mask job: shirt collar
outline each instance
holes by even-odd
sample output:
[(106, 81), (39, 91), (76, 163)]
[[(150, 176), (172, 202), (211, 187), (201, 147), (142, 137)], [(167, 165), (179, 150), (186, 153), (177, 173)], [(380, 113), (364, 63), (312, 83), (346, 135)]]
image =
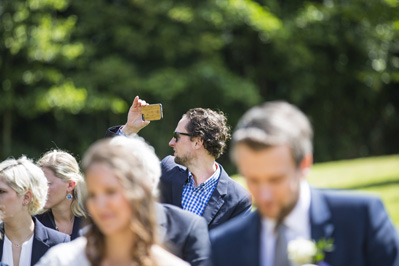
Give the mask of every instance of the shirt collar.
[[(207, 187), (214, 183), (212, 182), (219, 179), (220, 173), (220, 166), (215, 162), (216, 171), (209, 177), (206, 181), (199, 185), (198, 186), (199, 188), (202, 184), (202, 187)], [(194, 181), (192, 173), (188, 170), (188, 183), (192, 183), (194, 186)]]
[(304, 232), (308, 231), (309, 223), (309, 215), (311, 196), (309, 184), (306, 180), (302, 180), (300, 184), (300, 193), (299, 198), (294, 208), (287, 216), (284, 220), (284, 224), (291, 230), (297, 233)]

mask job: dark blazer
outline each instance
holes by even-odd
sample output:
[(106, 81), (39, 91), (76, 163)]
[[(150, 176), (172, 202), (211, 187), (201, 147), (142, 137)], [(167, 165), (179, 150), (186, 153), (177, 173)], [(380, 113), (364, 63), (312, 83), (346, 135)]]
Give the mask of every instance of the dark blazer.
[[(43, 225), (47, 227), (58, 231), (56, 228), (54, 217), (52, 213), (51, 209), (42, 214), (34, 216), (43, 224)], [(82, 225), (83, 225), (83, 219), (84, 218), (75, 216), (74, 218), (74, 222), (73, 226), (72, 233), (70, 236), (72, 241), (73, 240), (80, 236), (79, 231), (80, 230)]]
[(171, 205), (156, 203), (156, 208), (158, 231), (161, 243), (171, 252), (175, 255), (190, 263), (193, 266), (207, 265), (210, 257), (210, 244), (207, 225), (204, 219), (199, 216)]
[[(205, 219), (208, 225), (208, 229), (210, 230), (227, 221), (232, 218), (241, 214), (246, 215), (250, 213), (252, 207), (251, 196), (245, 189), (236, 182), (230, 178), (221, 165), (219, 165), (221, 168), (221, 174), (217, 185), (206, 206), (202, 215)], [(182, 208), (182, 203), (181, 205), (183, 186), (188, 179), (188, 172), (187, 168), (174, 162), (174, 156), (167, 156), (161, 161), (162, 174), (159, 185), (160, 195), (160, 202), (170, 204)], [(116, 133), (120, 126), (108, 128), (106, 133), (106, 137), (112, 137), (117, 135)]]
[[(251, 210), (251, 196), (243, 187), (229, 177), (220, 164), (220, 175), (218, 183), (208, 202), (202, 215), (205, 219), (208, 225), (208, 229), (210, 230), (227, 221), (241, 214), (248, 215)], [(162, 202), (174, 205), (183, 208), (181, 203), (183, 188), (188, 179), (188, 169), (185, 167), (175, 163), (173, 156), (167, 156), (161, 161), (162, 175), (160, 181), (160, 197)]]
[[(33, 217), (35, 224), (33, 244), (32, 246), (31, 265), (36, 264), (39, 260), (51, 247), (60, 243), (69, 242), (70, 240), (69, 235), (62, 233), (46, 227), (41, 224), (37, 219)], [(3, 247), (4, 243), (3, 238), (0, 241), (0, 258), (2, 258), (3, 252)], [(1, 229), (1, 234), (4, 235), (4, 224), (2, 224)]]
[[(327, 239), (334, 238), (334, 251), (325, 253), (324, 261), (331, 266), (374, 266), (378, 265), (391, 266), (399, 266), (399, 240), (398, 235), (387, 214), (382, 203), (378, 198), (334, 191), (311, 189), (311, 204), (310, 208), (311, 238), (317, 241), (323, 238)], [(210, 233), (212, 248), (212, 260), (214, 266), (233, 266), (237, 265), (256, 266), (260, 265), (260, 243), (261, 219), (258, 212), (254, 212), (250, 216), (230, 222)]]

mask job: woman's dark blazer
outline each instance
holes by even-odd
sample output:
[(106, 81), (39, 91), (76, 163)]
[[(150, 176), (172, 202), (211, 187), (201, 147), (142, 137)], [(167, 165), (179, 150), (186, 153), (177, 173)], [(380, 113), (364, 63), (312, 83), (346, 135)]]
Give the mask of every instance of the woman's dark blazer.
[[(33, 220), (35, 224), (33, 244), (32, 247), (31, 264), (32, 266), (37, 263), (42, 256), (46, 253), (48, 249), (60, 243), (69, 242), (70, 240), (70, 236), (66, 234), (57, 231), (46, 227), (42, 224), (33, 216)], [(3, 246), (4, 242), (2, 237), (0, 240), (0, 258), (2, 258), (3, 252)], [(4, 225), (2, 222), (0, 230), (2, 235), (4, 236)]]
[[(57, 230), (55, 226), (56, 226), (55, 222), (54, 217), (51, 210), (48, 211), (42, 214), (34, 216), (43, 224), (43, 225), (47, 227), (52, 229)], [(71, 236), (70, 234), (71, 240), (73, 240), (81, 235), (79, 233), (79, 232), (83, 224), (83, 219), (84, 218), (75, 216), (74, 218), (74, 222), (72, 232)]]

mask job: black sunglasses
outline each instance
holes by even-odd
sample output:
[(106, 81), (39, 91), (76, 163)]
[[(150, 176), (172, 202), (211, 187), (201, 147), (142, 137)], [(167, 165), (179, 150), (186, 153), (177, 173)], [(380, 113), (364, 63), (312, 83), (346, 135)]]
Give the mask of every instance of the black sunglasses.
[(174, 132), (174, 135), (173, 136), (176, 142), (178, 142), (178, 141), (180, 137), (180, 135), (188, 136), (192, 136), (192, 134), (179, 132)]

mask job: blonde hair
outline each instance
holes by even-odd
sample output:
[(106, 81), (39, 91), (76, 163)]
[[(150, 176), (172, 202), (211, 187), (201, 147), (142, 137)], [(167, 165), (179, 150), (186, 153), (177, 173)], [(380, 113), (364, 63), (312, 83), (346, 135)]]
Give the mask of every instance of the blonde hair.
[(158, 185), (161, 174), (161, 169), (160, 162), (155, 152), (153, 147), (148, 144), (140, 137), (127, 138), (120, 136), (116, 136), (110, 141), (110, 145), (115, 146), (115, 149), (119, 149), (119, 147), (123, 147), (129, 150), (143, 166), (145, 173), (146, 178), (152, 188), (154, 197), (157, 197), (158, 193)]
[(24, 156), (20, 157), (22, 158), (16, 159), (10, 158), (0, 163), (0, 178), (8, 184), (12, 189), (16, 191), (17, 195), (21, 196), (25, 195), (29, 190), (32, 194), (32, 198), (28, 205), (28, 211), (31, 216), (38, 214), (43, 208), (47, 199), (47, 195), (48, 187), (47, 180), (42, 170), (31, 161), (31, 160)]
[(78, 164), (76, 160), (72, 155), (67, 152), (60, 150), (51, 150), (46, 153), (38, 160), (37, 165), (42, 168), (46, 167), (52, 171), (56, 177), (66, 182), (69, 181), (75, 181), (75, 187), (72, 192), (73, 196), (71, 206), (71, 210), (74, 216), (81, 217), (86, 217), (86, 212), (84, 206), (83, 200), (85, 191), (85, 183)]
[[(115, 145), (110, 144), (111, 140), (107, 139), (98, 141), (90, 147), (84, 156), (82, 166), (85, 173), (95, 164), (100, 163), (108, 166), (121, 183), (124, 188), (124, 192), (125, 196), (128, 201), (132, 211), (132, 217), (130, 227), (135, 239), (131, 249), (131, 254), (134, 265), (156, 265), (154, 258), (151, 257), (151, 248), (156, 242), (156, 222), (154, 205), (155, 201), (152, 195), (152, 188), (146, 174), (146, 167), (139, 158), (141, 154), (134, 154), (126, 146), (115, 147)], [(87, 239), (86, 254), (92, 265), (99, 265), (104, 258), (105, 250), (105, 246), (104, 235), (91, 219), (92, 225), (86, 235)]]

